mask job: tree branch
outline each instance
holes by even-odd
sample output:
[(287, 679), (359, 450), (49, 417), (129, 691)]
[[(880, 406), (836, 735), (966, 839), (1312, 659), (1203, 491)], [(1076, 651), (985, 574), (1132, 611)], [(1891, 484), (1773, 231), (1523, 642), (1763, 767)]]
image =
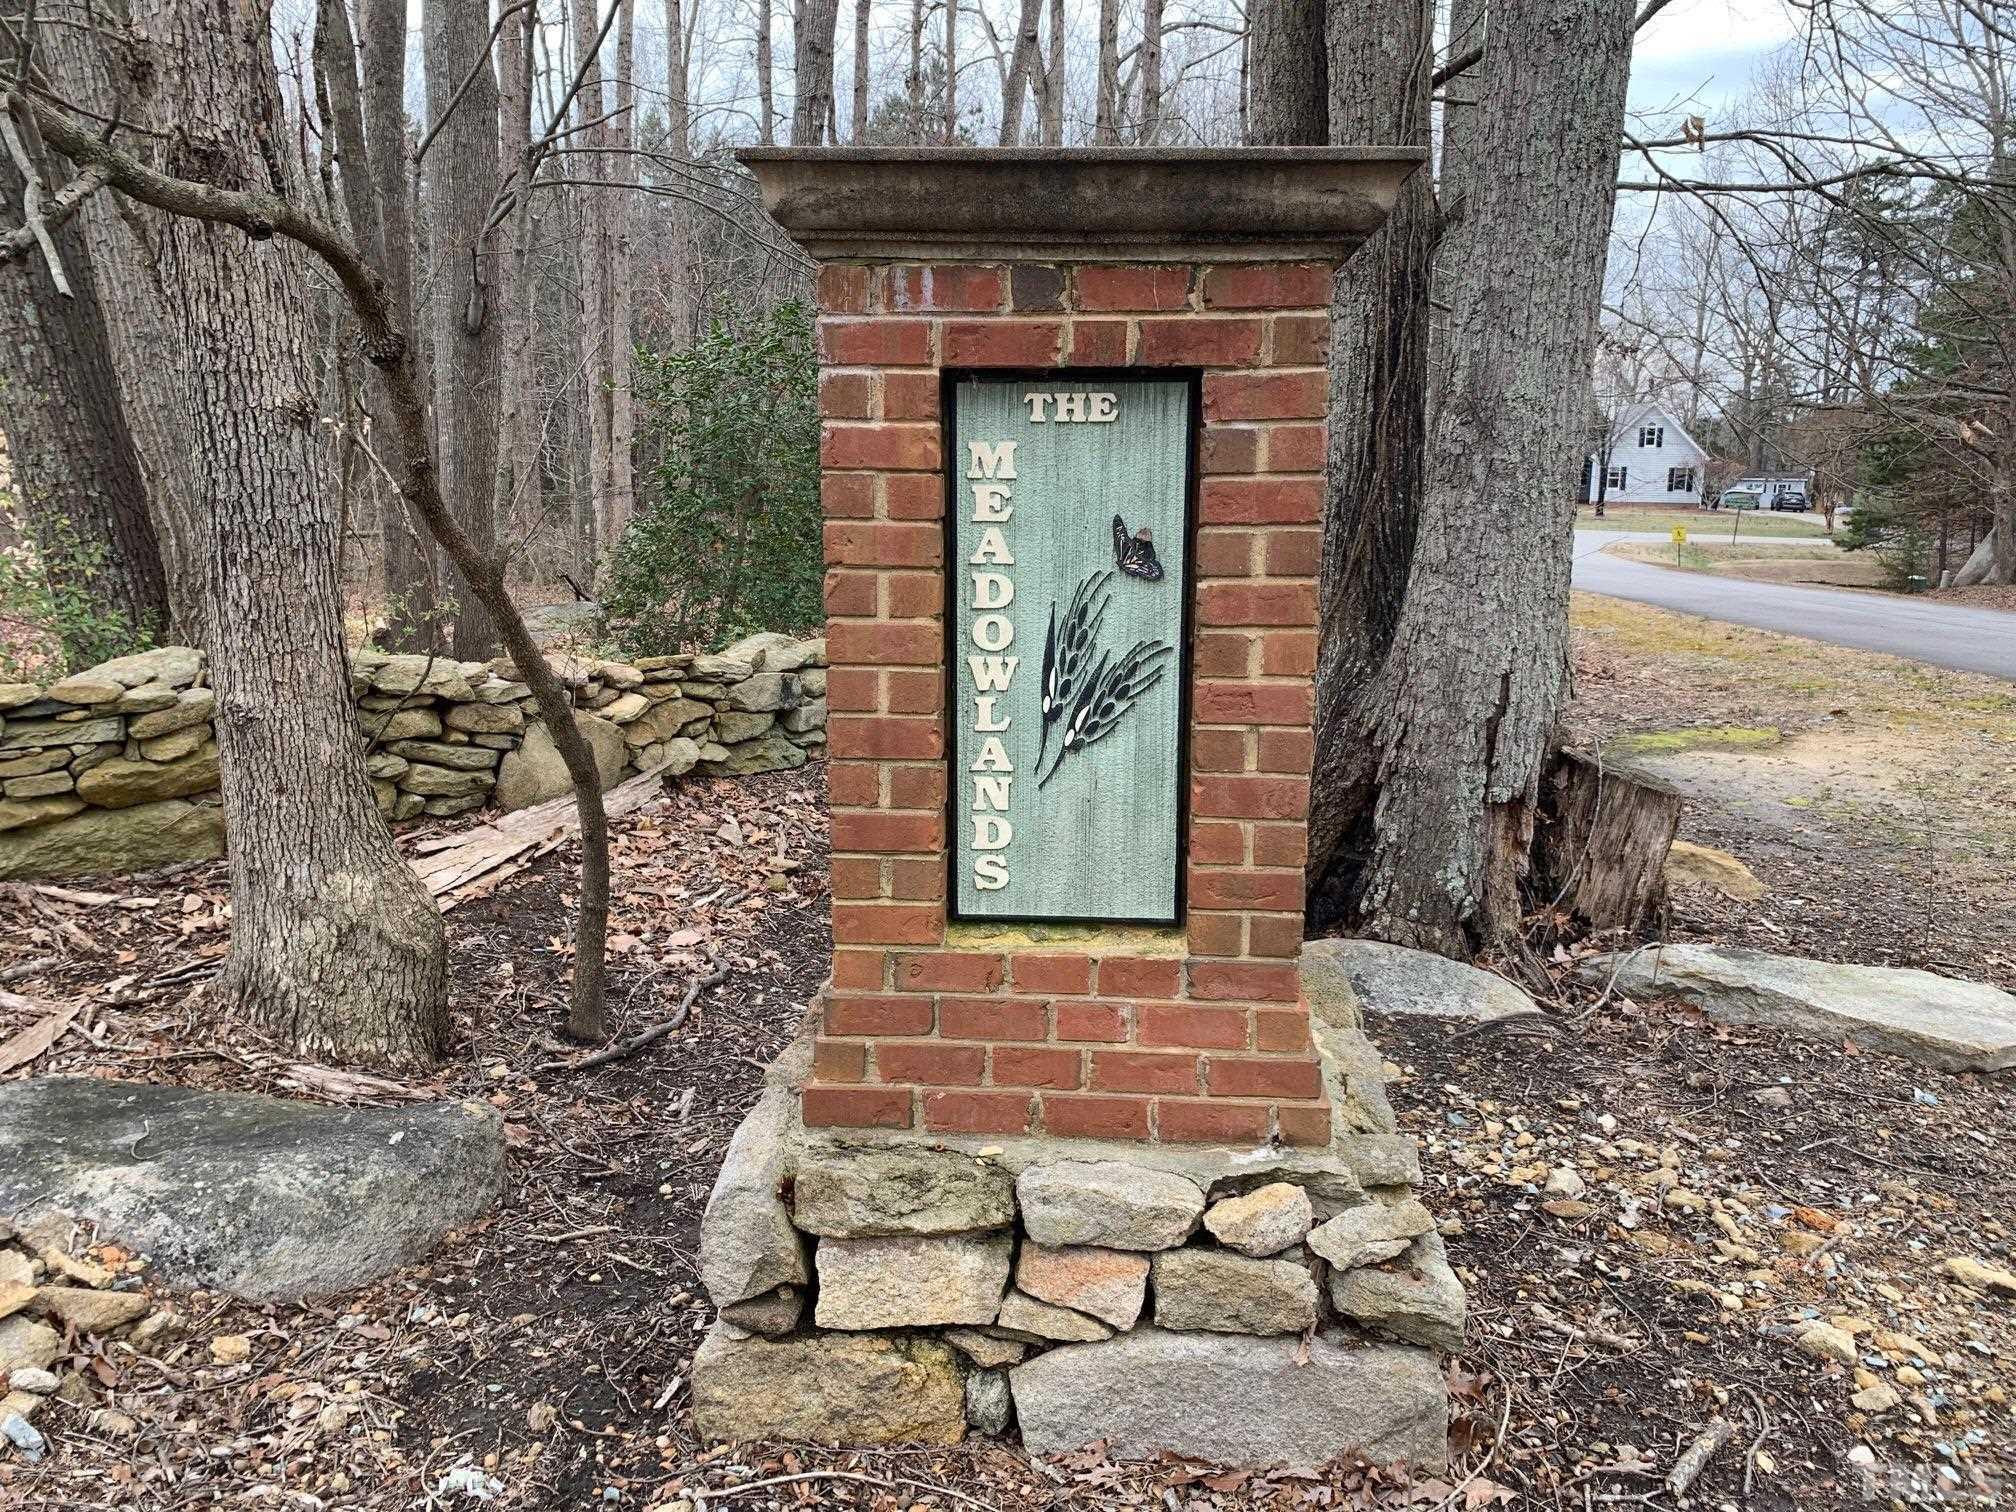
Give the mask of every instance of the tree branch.
[(489, 65), (490, 55), (506, 23), (510, 18), (534, 5), (537, 0), (519, 0), (499, 13), (486, 43), (440, 117), (430, 128), (412, 154), (412, 163), (417, 168), (434, 140), (444, 128), (476, 80), (480, 71)]

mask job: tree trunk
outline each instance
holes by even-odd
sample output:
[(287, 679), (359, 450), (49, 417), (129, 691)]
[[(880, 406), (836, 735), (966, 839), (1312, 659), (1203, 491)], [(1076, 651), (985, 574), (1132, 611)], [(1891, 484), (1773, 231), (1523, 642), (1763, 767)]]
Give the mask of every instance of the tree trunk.
[(958, 0), (941, 0), (944, 10), (944, 31), (943, 36), (944, 58), (943, 135), (944, 144), (951, 145), (958, 141), (958, 107), (957, 103), (958, 59), (957, 33), (958, 19)]
[[(1419, 527), (1384, 657), (1332, 650), (1319, 698), (1323, 721), (1311, 863), (1329, 915), (1372, 937), (1460, 956), (1511, 937), (1521, 912), (1544, 758), (1565, 684), (1572, 500), (1564, 487), (1591, 403), (1590, 377), (1634, 15), (1628, 0), (1496, 0), (1491, 13), (1492, 87), (1477, 110), (1477, 161), (1523, 167), (1478, 175), (1464, 209), (1475, 252), (1436, 291), (1449, 307), (1449, 365), (1426, 444)], [(1339, 7), (1332, 1), (1332, 116), (1355, 93), (1340, 69)], [(1325, 638), (1356, 629), (1326, 602)], [(1351, 343), (1341, 341), (1340, 388), (1349, 387)], [(1359, 263), (1347, 285), (1370, 273)]]
[(773, 78), (772, 43), (773, 12), (771, 0), (757, 0), (755, 55), (759, 101), (759, 141), (764, 145), (773, 145), (775, 116)]
[(1560, 912), (1594, 930), (1638, 929), (1652, 922), (1665, 895), (1664, 866), (1676, 834), (1683, 804), (1680, 792), (1661, 781), (1571, 750), (1560, 751), (1548, 771), (1541, 799), (1541, 817), (1534, 849), (1534, 884)]
[[(0, 385), (0, 422), (23, 516), (44, 570), (54, 583), (117, 614), (129, 635), (113, 639), (161, 641), (171, 625), (165, 569), (149, 512), (145, 484), (109, 350), (95, 273), (82, 229), (74, 219), (51, 234), (72, 297), (62, 297), (39, 253), (30, 251), (16, 268), (0, 268), (0, 349), (8, 375)], [(65, 624), (63, 651), (72, 671), (111, 651), (95, 632), (114, 627)], [(23, 204), (24, 181), (9, 153), (0, 151), (0, 203), (10, 208)], [(56, 187), (30, 132), (21, 132), (46, 192)], [(0, 67), (11, 77), (15, 66), (10, 38), (0, 33)]]
[(868, 132), (870, 51), (869, 26), (872, 0), (855, 0), (851, 92), (850, 142), (856, 146), (865, 144)]
[[(405, 103), (407, 76), (407, 0), (359, 0), (360, 74), (364, 82), (362, 115), (382, 232), (382, 268), (389, 300), (403, 329), (418, 330), (415, 290), (415, 245)], [(386, 493), (381, 519), (388, 646), (400, 651), (430, 651), (441, 647), (438, 569), (432, 543), (419, 523), (410, 517), (402, 497), (405, 481), (397, 474), (396, 448), (386, 447), (379, 454), (398, 485)], [(383, 410), (382, 386), (373, 392)]]
[(684, 160), (690, 152), (690, 117), (687, 45), (682, 0), (665, 0), (667, 51), (666, 105), (668, 146), (673, 155)]
[(925, 0), (911, 0), (911, 13), (909, 31), (909, 65), (906, 77), (906, 92), (909, 108), (911, 128), (919, 140), (923, 139), (924, 116), (923, 39), (926, 22)]
[[(1040, 28), (1043, 0), (1020, 0), (1017, 29), (1009, 68), (1004, 79), (999, 137), (1000, 146), (1014, 146), (1020, 143), (1024, 102), (1030, 91), (1032, 77), (1040, 72)], [(1039, 83), (1036, 89), (1040, 97), (1042, 87)]]
[(1047, 49), (1048, 53), (1041, 118), (1041, 138), (1043, 146), (1062, 146), (1065, 96), (1065, 58), (1066, 14), (1064, 0), (1049, 0)]
[(512, 208), (491, 234), (499, 255), (495, 260), (491, 319), (499, 325), (499, 390), (497, 456), (491, 507), (492, 524), (500, 540), (517, 536), (516, 522), (527, 505), (537, 514), (540, 420), (533, 349), (536, 327), (536, 293), (531, 256), (536, 221), (528, 177), (534, 89), (535, 32), (539, 23), (536, 4), (507, 21), (497, 43), (499, 89), (500, 173), (514, 176)]
[(1095, 105), (1094, 144), (1103, 146), (1118, 145), (1117, 117), (1119, 88), (1118, 37), (1118, 0), (1100, 0), (1097, 43), (1097, 75)]
[[(1325, 0), (1256, 0), (1251, 7), (1248, 50), (1249, 140), (1256, 145), (1321, 145), (1329, 143)], [(1376, 28), (1382, 19), (1357, 0), (1341, 0), (1349, 14)], [(1411, 3), (1394, 6), (1404, 33), (1415, 34)]]
[[(385, 1064), (421, 1064), (438, 1056), (447, 1035), (445, 933), (432, 899), (394, 847), (373, 799), (348, 686), (331, 496), (316, 473), (307, 283), (292, 243), (251, 241), (238, 229), (170, 216), (158, 219), (154, 247), (166, 286), (179, 291), (185, 365), (155, 380), (186, 384), (195, 425), (185, 442), (206, 510), (203, 558), (211, 608), (211, 664), (223, 797), (228, 820), (233, 923), (230, 953), (217, 989), (222, 1001), (267, 1026), (297, 1052)], [(259, 151), (281, 116), (264, 6), (239, 0), (142, 0), (135, 8), (139, 34), (159, 43), (153, 55), (164, 98), (175, 100), (179, 128), (163, 155), (166, 170), (288, 196), (280, 156)]]
[[(611, 365), (610, 190), (587, 188), (576, 191), (581, 227), (578, 249), (580, 316), (577, 328), (588, 445), (586, 487), (580, 492), (590, 526), (583, 571), (591, 579), (597, 576), (613, 542), (610, 527)], [(597, 49), (598, 18), (593, 0), (572, 0), (576, 69), (586, 61), (585, 81), (575, 99), (576, 130), (573, 141), (584, 150), (568, 176), (592, 182), (608, 178), (610, 169), (601, 150), (609, 140), (606, 125), (596, 124), (607, 110)], [(582, 488), (577, 467), (576, 488)]]
[[(607, 193), (609, 317), (609, 435), (605, 561), (612, 559), (634, 513), (635, 488), (634, 465), (635, 426), (632, 387), (635, 347), (632, 333), (634, 264), (632, 241), (635, 196), (621, 189)], [(634, 0), (624, 0), (618, 21), (615, 89), (617, 117), (610, 129), (616, 149), (609, 175), (618, 183), (631, 184), (636, 180), (636, 159), (626, 150), (635, 144), (634, 34)]]
[(1136, 144), (1152, 146), (1159, 143), (1163, 105), (1162, 49), (1164, 15), (1164, 0), (1143, 0), (1143, 30), (1140, 48), (1141, 112)]
[(791, 140), (793, 145), (820, 145), (823, 128), (833, 107), (835, 38), (840, 0), (804, 0), (794, 37), (795, 93)]
[[(492, 309), (500, 262), (493, 233), (485, 229), (499, 181), (499, 93), (490, 61), (488, 7), (434, 3), (424, 8), (425, 76), (430, 131), (438, 127), (422, 165), (431, 255), (428, 320), (433, 358), (437, 461), (444, 495), (478, 550), (488, 555), (496, 546), (494, 503), (498, 460), (502, 308)], [(465, 584), (458, 584), (454, 624), (454, 654), (465, 660), (483, 660), (497, 651), (496, 626)], [(466, 79), (469, 85), (448, 113)]]

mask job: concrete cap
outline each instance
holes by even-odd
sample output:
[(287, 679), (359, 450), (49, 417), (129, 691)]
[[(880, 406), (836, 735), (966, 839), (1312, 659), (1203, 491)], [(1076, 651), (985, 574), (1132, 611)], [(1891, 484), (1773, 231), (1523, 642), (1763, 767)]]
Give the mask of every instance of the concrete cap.
[(1423, 149), (1367, 146), (1223, 148), (756, 148), (735, 154), (759, 180), (764, 207), (792, 238), (818, 260), (993, 261), (1020, 259), (1133, 262), (1343, 260), (1386, 220), (1400, 186), (1428, 157)]

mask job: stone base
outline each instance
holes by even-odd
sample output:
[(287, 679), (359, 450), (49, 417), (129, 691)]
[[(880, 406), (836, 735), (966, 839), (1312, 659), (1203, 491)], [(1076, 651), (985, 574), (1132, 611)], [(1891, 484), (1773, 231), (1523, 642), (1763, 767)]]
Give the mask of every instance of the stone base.
[(1328, 1148), (1179, 1146), (1044, 1138), (921, 1137), (906, 1131), (806, 1130), (795, 1093), (809, 1075), (813, 1021), (770, 1071), (771, 1086), (733, 1139), (701, 1229), (700, 1275), (722, 1317), (694, 1362), (695, 1427), (706, 1440), (798, 1438), (845, 1444), (957, 1441), (966, 1430), (1001, 1434), (1017, 1419), (1030, 1452), (1064, 1452), (1103, 1438), (1117, 1455), (1183, 1454), (1223, 1463), (1307, 1469), (1343, 1455), (1438, 1470), (1446, 1461), (1446, 1393), (1435, 1350), (1461, 1347), (1464, 1295), (1413, 1187), (1421, 1173), (1412, 1141), (1396, 1133), (1376, 1053), (1347, 1015), (1318, 1012), (1313, 1025), (1335, 1123)]

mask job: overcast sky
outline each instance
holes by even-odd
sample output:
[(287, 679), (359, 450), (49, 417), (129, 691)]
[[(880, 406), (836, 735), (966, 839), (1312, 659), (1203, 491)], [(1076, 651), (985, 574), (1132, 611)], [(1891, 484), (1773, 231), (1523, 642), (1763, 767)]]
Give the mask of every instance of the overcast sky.
[(1637, 34), (1629, 99), (1633, 110), (1660, 111), (1680, 108), (1680, 102), (1693, 99), (1692, 111), (1713, 116), (1718, 105), (1742, 95), (1762, 58), (1796, 35), (1798, 16), (1784, 0), (1676, 0)]

